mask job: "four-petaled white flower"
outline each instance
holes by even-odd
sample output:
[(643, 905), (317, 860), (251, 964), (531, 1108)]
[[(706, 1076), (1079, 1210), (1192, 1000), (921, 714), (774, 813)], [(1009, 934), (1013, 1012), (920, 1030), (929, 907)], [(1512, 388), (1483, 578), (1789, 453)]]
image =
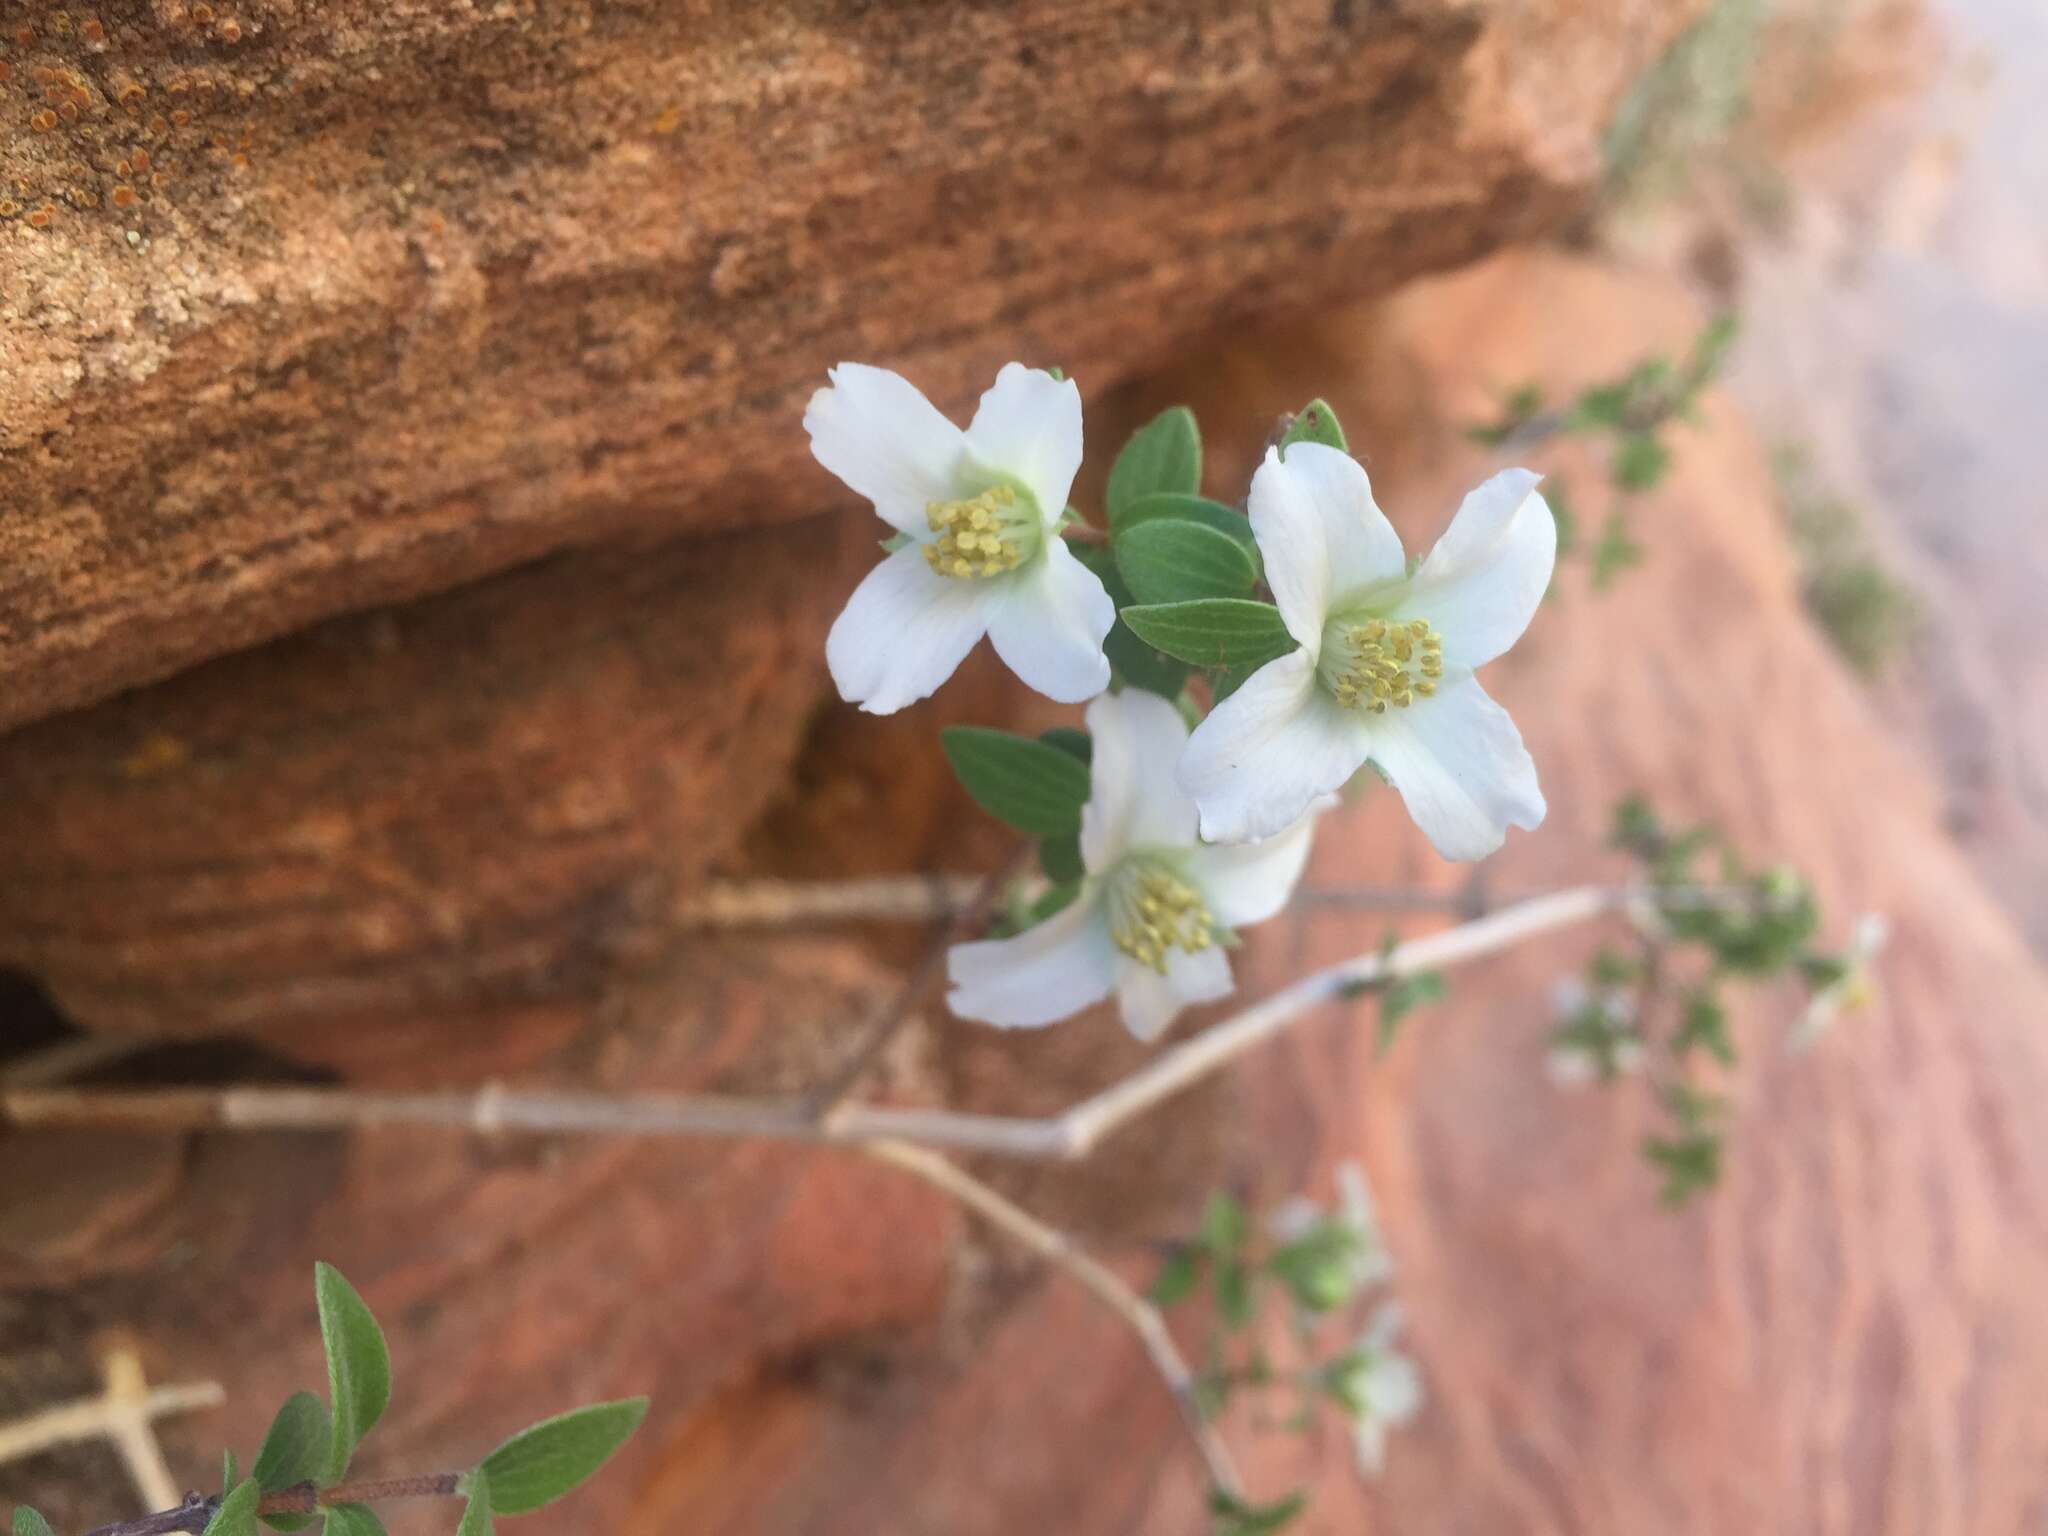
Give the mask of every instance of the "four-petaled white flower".
[(1284, 907), (1307, 861), (1314, 810), (1266, 841), (1224, 847), (1199, 843), (1195, 805), (1174, 787), (1173, 766), (1187, 744), (1188, 728), (1174, 705), (1151, 693), (1129, 690), (1099, 698), (1086, 711), (1092, 746), (1089, 800), (1083, 810), (1080, 843), (1087, 878), (1073, 903), (1018, 937), (958, 944), (948, 952), (951, 1009), (963, 1017), (1007, 1027), (1050, 1025), (1115, 993), (1126, 1027), (1141, 1041), (1159, 1037), (1183, 1007), (1223, 997), (1233, 988), (1225, 930), (1262, 921)]
[(1404, 1318), (1398, 1303), (1383, 1303), (1348, 1358), (1339, 1365), (1338, 1395), (1352, 1415), (1356, 1460), (1363, 1475), (1374, 1478), (1384, 1469), (1387, 1431), (1410, 1421), (1421, 1409), (1424, 1396), (1420, 1374), (1412, 1360), (1394, 1346)]
[(842, 696), (872, 713), (889, 714), (933, 693), (986, 632), (1005, 663), (1029, 686), (1059, 702), (1078, 703), (1103, 692), (1111, 678), (1102, 645), (1115, 620), (1114, 604), (1100, 581), (1076, 559), (1058, 532), (1082, 453), (1081, 401), (1074, 383), (1013, 362), (1003, 367), (964, 433), (906, 380), (887, 370), (843, 362), (810, 401), (803, 420), (817, 461), (873, 504), (878, 514), (908, 539), (863, 580), (828, 635), (827, 664)]
[(1881, 913), (1865, 913), (1856, 921), (1839, 976), (1816, 990), (1787, 1044), (1794, 1053), (1809, 1049), (1834, 1026), (1840, 1015), (1868, 1005), (1878, 993), (1873, 971), (1875, 961), (1889, 939), (1889, 923)]
[(1643, 1042), (1635, 1027), (1635, 1005), (1631, 996), (1619, 987), (1603, 986), (1594, 994), (1574, 975), (1558, 979), (1552, 990), (1552, 1010), (1560, 1025), (1552, 1035), (1545, 1066), (1552, 1081), (1562, 1087), (1576, 1087), (1637, 1072), (1643, 1064)]
[(1178, 776), (1199, 806), (1203, 836), (1222, 843), (1271, 835), (1349, 779), (1369, 758), (1395, 784), (1413, 818), (1444, 857), (1469, 861), (1499, 848), (1510, 824), (1533, 830), (1546, 814), (1533, 763), (1510, 717), (1480, 687), (1472, 671), (1506, 651), (1524, 631), (1551, 579), (1557, 541), (1554, 520), (1529, 470), (1506, 470), (1470, 493), (1432, 551), (1411, 576), (1399, 537), (1375, 503), (1366, 472), (1353, 458), (1332, 448), (1306, 442), (1268, 453), (1249, 490), (1249, 517), (1283, 621), (1299, 648), (1257, 670), (1196, 729)]

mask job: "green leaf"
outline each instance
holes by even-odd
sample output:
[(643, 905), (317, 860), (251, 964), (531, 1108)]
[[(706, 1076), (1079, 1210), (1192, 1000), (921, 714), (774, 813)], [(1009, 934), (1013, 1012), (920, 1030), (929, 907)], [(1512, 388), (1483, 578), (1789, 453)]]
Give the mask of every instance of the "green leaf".
[(1325, 400), (1318, 398), (1305, 407), (1295, 416), (1281, 439), (1280, 450), (1283, 460), (1287, 448), (1302, 442), (1316, 443), (1348, 453), (1348, 443), (1334, 412)]
[(1046, 744), (1067, 752), (1085, 764), (1092, 762), (1092, 739), (1086, 731), (1070, 727), (1053, 727), (1041, 733), (1039, 739)]
[(1164, 412), (1134, 434), (1116, 458), (1108, 479), (1105, 498), (1110, 525), (1116, 527), (1125, 509), (1142, 497), (1169, 492), (1193, 494), (1199, 491), (1201, 471), (1201, 446), (1198, 426), (1192, 412), (1184, 407), (1173, 407)]
[(322, 1475), (329, 1481), (338, 1480), (346, 1471), (354, 1450), (381, 1416), (388, 1403), (391, 1385), (390, 1360), (384, 1337), (368, 1306), (339, 1271), (324, 1263), (316, 1265), (316, 1295), (327, 1360), (333, 1426)]
[[(298, 1392), (281, 1405), (258, 1452), (250, 1474), (265, 1492), (276, 1491), (319, 1478), (331, 1445), (331, 1428), (326, 1405), (311, 1392)], [(280, 1531), (298, 1531), (313, 1523), (315, 1517), (301, 1514), (264, 1515), (265, 1523)]]
[(983, 810), (1015, 829), (1040, 837), (1059, 837), (1079, 832), (1081, 809), (1089, 797), (1089, 769), (1070, 753), (1045, 742), (988, 728), (956, 726), (941, 731), (942, 747), (961, 785)]
[(1058, 886), (1078, 883), (1085, 878), (1086, 871), (1080, 848), (1078, 834), (1067, 834), (1056, 837), (1041, 838), (1038, 849), (1040, 865), (1049, 880)]
[(1218, 1314), (1225, 1327), (1232, 1332), (1240, 1331), (1250, 1324), (1254, 1313), (1253, 1276), (1242, 1263), (1235, 1262), (1220, 1264), (1215, 1273), (1215, 1292)]
[(1210, 1195), (1205, 1204), (1201, 1220), (1200, 1241), (1203, 1247), (1219, 1258), (1235, 1255), (1243, 1248), (1247, 1237), (1248, 1220), (1242, 1203), (1229, 1193), (1218, 1191)]
[(1122, 618), (1138, 638), (1175, 658), (1205, 667), (1256, 667), (1294, 650), (1296, 643), (1287, 631), (1276, 606), (1248, 599), (1214, 598), (1122, 609)]
[(45, 1518), (36, 1510), (27, 1506), (16, 1506), (13, 1511), (12, 1530), (13, 1536), (54, 1536), (52, 1529)]
[(1242, 544), (1204, 524), (1175, 518), (1152, 518), (1130, 526), (1116, 537), (1114, 551), (1120, 572), (1133, 596), (1141, 604), (1166, 604), (1204, 598), (1249, 596), (1259, 572)]
[(597, 1471), (630, 1437), (645, 1417), (649, 1401), (642, 1397), (583, 1407), (539, 1423), (507, 1440), (485, 1458), (479, 1470), (488, 1480), (492, 1511), (500, 1515), (521, 1514), (541, 1507), (573, 1490)]
[(1075, 546), (1074, 555), (1101, 580), (1120, 614), (1104, 643), (1104, 651), (1117, 677), (1124, 683), (1175, 701), (1181, 696), (1191, 669), (1186, 664), (1168, 657), (1139, 639), (1123, 621), (1120, 611), (1132, 603), (1132, 597), (1117, 569), (1111, 549), (1102, 544)]
[(1381, 992), (1377, 1039), (1378, 1049), (1382, 1053), (1390, 1047), (1404, 1018), (1418, 1007), (1442, 1000), (1447, 990), (1441, 972), (1426, 971), (1396, 978)]
[(480, 1467), (468, 1477), (468, 1500), (455, 1536), (493, 1536), (493, 1527), (489, 1475)]
[(369, 1506), (358, 1503), (331, 1506), (324, 1511), (325, 1524), (323, 1536), (388, 1536), (380, 1518)]
[(257, 1536), (257, 1510), (262, 1491), (253, 1477), (243, 1481), (224, 1497), (220, 1505), (204, 1529), (204, 1536)]
[(1189, 1246), (1178, 1249), (1169, 1256), (1149, 1291), (1149, 1298), (1158, 1308), (1170, 1307), (1186, 1299), (1193, 1291), (1198, 1281), (1203, 1257), (1200, 1249)]
[(1210, 1494), (1210, 1511), (1215, 1520), (1216, 1536), (1267, 1536), (1283, 1528), (1299, 1516), (1306, 1506), (1306, 1494), (1298, 1491), (1270, 1504), (1254, 1505), (1217, 1488)]
[(1259, 559), (1257, 543), (1247, 516), (1237, 509), (1204, 497), (1180, 493), (1160, 493), (1141, 498), (1130, 504), (1112, 527), (1112, 537), (1118, 537), (1142, 523), (1162, 519), (1195, 522), (1227, 536), (1240, 545), (1256, 563)]
[(236, 1455), (231, 1448), (223, 1450), (223, 1474), (221, 1486), (224, 1490), (234, 1487), (238, 1481)]
[(1672, 463), (1670, 451), (1655, 434), (1647, 432), (1637, 432), (1624, 437), (1616, 453), (1612, 469), (1614, 483), (1624, 490), (1638, 492), (1653, 489), (1662, 479)]

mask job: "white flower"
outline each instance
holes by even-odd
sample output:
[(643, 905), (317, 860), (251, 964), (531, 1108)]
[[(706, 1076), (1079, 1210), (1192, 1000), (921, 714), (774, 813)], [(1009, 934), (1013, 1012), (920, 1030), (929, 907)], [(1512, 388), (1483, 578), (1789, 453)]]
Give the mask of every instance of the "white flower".
[(1810, 1048), (1832, 1027), (1841, 1014), (1867, 1005), (1877, 994), (1872, 965), (1889, 938), (1889, 924), (1881, 914), (1866, 913), (1856, 922), (1840, 976), (1815, 992), (1788, 1043), (1788, 1049), (1800, 1053)]
[(1276, 1207), (1267, 1220), (1272, 1237), (1282, 1245), (1295, 1244), (1330, 1223), (1339, 1225), (1351, 1241), (1343, 1259), (1342, 1278), (1346, 1300), (1391, 1277), (1393, 1267), (1363, 1168), (1355, 1161), (1347, 1160), (1336, 1168), (1337, 1200), (1334, 1211), (1305, 1196), (1293, 1196)]
[(1370, 758), (1401, 793), (1413, 818), (1445, 858), (1477, 859), (1500, 847), (1509, 824), (1534, 829), (1546, 813), (1533, 763), (1511, 719), (1477, 684), (1472, 670), (1506, 651), (1525, 629), (1551, 579), (1556, 526), (1529, 470), (1506, 470), (1468, 495), (1442, 538), (1411, 576), (1399, 538), (1375, 503), (1365, 469), (1343, 452), (1305, 442), (1267, 455), (1249, 491), (1250, 520), (1281, 615), (1299, 648), (1259, 669), (1197, 728), (1180, 767), (1180, 782), (1199, 804), (1203, 836), (1220, 842), (1267, 836), (1288, 824), (1319, 796), (1337, 789)]
[(1420, 1411), (1424, 1397), (1420, 1374), (1413, 1361), (1393, 1346), (1403, 1320), (1398, 1303), (1384, 1303), (1343, 1366), (1342, 1395), (1353, 1416), (1354, 1444), (1358, 1464), (1363, 1475), (1375, 1478), (1384, 1468), (1387, 1431), (1411, 1420)]
[(1175, 706), (1151, 693), (1129, 690), (1094, 700), (1086, 715), (1092, 740), (1091, 793), (1082, 816), (1081, 849), (1087, 877), (1074, 903), (1018, 937), (956, 945), (948, 952), (949, 1002), (956, 1015), (1008, 1027), (1040, 1026), (1065, 1018), (1115, 993), (1127, 1028), (1141, 1041), (1156, 1039), (1184, 1006), (1220, 998), (1232, 990), (1231, 968), (1222, 944), (1228, 930), (1265, 920), (1284, 907), (1308, 859), (1313, 813), (1268, 841), (1225, 848), (1198, 842), (1195, 805), (1174, 787), (1173, 764), (1187, 743), (1187, 726)]
[(1560, 977), (1552, 989), (1552, 1008), (1560, 1026), (1553, 1034), (1545, 1062), (1549, 1078), (1560, 1087), (1574, 1087), (1636, 1072), (1643, 1066), (1643, 1044), (1635, 1028), (1635, 1000), (1621, 987), (1604, 987), (1592, 994), (1576, 976)]
[(1081, 403), (1075, 384), (1013, 362), (1004, 366), (963, 433), (906, 380), (887, 370), (843, 362), (810, 401), (803, 420), (817, 461), (870, 501), (883, 519), (907, 537), (858, 587), (827, 638), (828, 666), (843, 698), (875, 714), (891, 713), (933, 693), (986, 632), (1006, 664), (1032, 688), (1059, 702), (1083, 702), (1107, 688), (1111, 671), (1101, 649), (1116, 612), (1100, 580), (1077, 561), (1058, 532), (1082, 453)]

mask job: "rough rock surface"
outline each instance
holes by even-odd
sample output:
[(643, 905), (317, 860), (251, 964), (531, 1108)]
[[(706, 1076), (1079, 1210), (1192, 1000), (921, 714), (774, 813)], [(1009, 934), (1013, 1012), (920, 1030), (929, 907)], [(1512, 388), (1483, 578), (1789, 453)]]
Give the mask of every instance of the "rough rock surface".
[(1598, 133), (1616, 93), (1698, 7), (1666, 0), (1278, 0), (1065, 0), (1027, 10), (972, 5), (557, 3), (451, 7), (436, 0), (98, 0), (88, 7), (8, 6), (0, 22), (0, 726), (33, 719), (347, 611), (426, 594), (619, 529), (708, 530), (814, 511), (820, 491), (791, 427), (826, 363), (853, 355), (909, 367), (947, 407), (965, 407), (1003, 356), (1056, 360), (1090, 383), (1127, 374), (1178, 338), (1273, 306), (1443, 267), (1558, 220), (1596, 174)]
[(437, 598), (348, 618), (13, 734), (0, 752), (0, 961), (33, 974), (75, 1022), (160, 1036), (235, 1033), (313, 1048), (308, 1021), (345, 1029), (372, 1017), (457, 1013), (493, 999), (597, 994), (605, 977), (668, 937), (671, 898), (731, 846), (782, 778), (816, 696), (843, 543), (840, 519), (812, 519), (635, 550), (572, 553)]

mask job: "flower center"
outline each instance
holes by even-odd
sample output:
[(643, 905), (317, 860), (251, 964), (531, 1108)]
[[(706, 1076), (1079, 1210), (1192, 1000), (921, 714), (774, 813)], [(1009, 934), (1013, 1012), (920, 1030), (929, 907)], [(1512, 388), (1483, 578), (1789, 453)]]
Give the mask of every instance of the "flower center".
[(1318, 671), (1322, 682), (1340, 705), (1382, 715), (1390, 708), (1408, 708), (1417, 697), (1427, 698), (1435, 694), (1442, 672), (1441, 637), (1425, 619), (1396, 620), (1339, 615), (1327, 625)]
[(961, 579), (991, 578), (1014, 570), (1036, 551), (1043, 535), (1036, 509), (1012, 487), (998, 484), (969, 499), (927, 504), (927, 522), (936, 537), (922, 545), (924, 557), (935, 573)]
[(1215, 942), (1214, 922), (1199, 889), (1164, 861), (1140, 856), (1126, 859), (1111, 878), (1108, 905), (1112, 940), (1121, 952), (1162, 975), (1166, 972), (1169, 952), (1175, 948), (1194, 954)]

